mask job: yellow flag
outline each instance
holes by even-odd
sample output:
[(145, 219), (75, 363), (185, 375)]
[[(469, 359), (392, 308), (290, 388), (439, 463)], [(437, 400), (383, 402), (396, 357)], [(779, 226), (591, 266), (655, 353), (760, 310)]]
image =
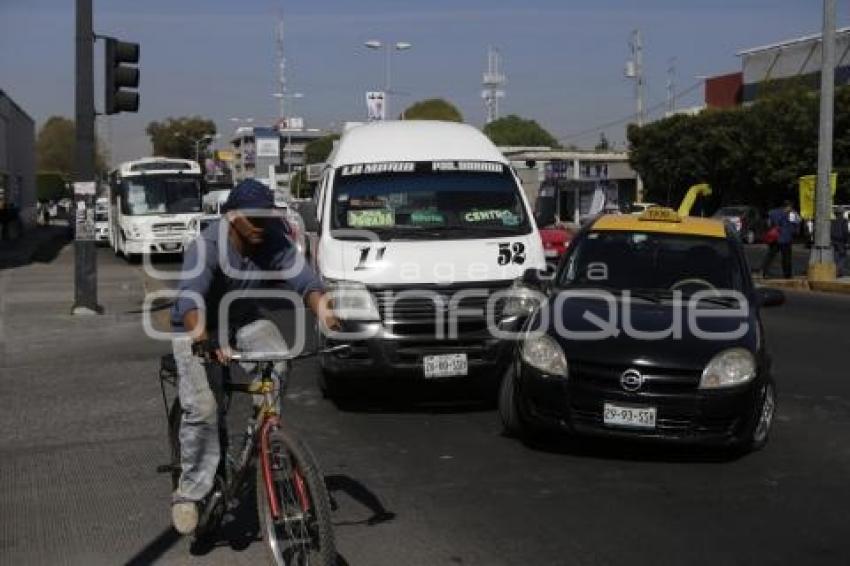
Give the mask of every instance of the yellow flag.
[[(803, 219), (810, 220), (814, 218), (815, 208), (816, 175), (808, 175), (799, 177), (799, 189), (800, 213)], [(831, 192), (830, 203), (832, 204), (835, 195), (837, 182), (837, 174), (833, 172), (830, 176), (830, 182)]]

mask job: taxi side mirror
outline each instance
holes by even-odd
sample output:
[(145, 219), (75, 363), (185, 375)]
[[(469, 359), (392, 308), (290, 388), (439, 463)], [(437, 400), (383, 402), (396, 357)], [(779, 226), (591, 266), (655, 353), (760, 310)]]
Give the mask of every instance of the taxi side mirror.
[(528, 268), (523, 273), (520, 279), (522, 284), (527, 287), (545, 291), (551, 284), (554, 277), (554, 269), (548, 268), (545, 270), (540, 270), (533, 268)]
[(771, 307), (783, 305), (786, 299), (785, 293), (783, 291), (776, 289), (763, 287), (758, 289), (756, 294), (760, 307)]

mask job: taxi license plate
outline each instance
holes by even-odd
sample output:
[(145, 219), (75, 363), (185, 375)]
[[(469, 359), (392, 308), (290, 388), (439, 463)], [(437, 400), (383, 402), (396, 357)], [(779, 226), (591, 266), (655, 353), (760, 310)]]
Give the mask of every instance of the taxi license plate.
[(423, 357), (423, 365), (425, 378), (437, 378), (468, 375), (468, 363), (466, 353), (458, 354), (431, 355)]
[(610, 403), (604, 403), (603, 416), (603, 421), (605, 425), (620, 427), (625, 427), (655, 429), (656, 424), (656, 407), (621, 406)]

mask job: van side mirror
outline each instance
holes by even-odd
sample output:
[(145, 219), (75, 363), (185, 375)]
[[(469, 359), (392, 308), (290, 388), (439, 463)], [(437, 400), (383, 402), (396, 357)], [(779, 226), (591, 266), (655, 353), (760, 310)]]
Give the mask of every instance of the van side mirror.
[(786, 295), (783, 291), (776, 289), (764, 287), (757, 289), (756, 294), (760, 307), (771, 307), (783, 305), (786, 299)]

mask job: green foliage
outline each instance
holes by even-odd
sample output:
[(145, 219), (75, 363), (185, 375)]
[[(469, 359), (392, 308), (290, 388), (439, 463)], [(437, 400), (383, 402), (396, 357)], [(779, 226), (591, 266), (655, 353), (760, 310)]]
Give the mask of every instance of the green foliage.
[(67, 188), (65, 177), (62, 173), (54, 171), (47, 172), (41, 171), (36, 174), (37, 200), (42, 201), (58, 200), (65, 197), (70, 197), (72, 193)]
[(416, 102), (405, 110), (400, 117), (406, 120), (437, 120), (457, 122), (463, 122), (463, 117), (459, 110), (453, 105), (444, 99), (438, 98), (434, 98)]
[(307, 164), (320, 163), (325, 162), (333, 149), (334, 142), (340, 138), (339, 134), (329, 134), (308, 143), (305, 147), (305, 159)]
[[(768, 207), (786, 198), (796, 200), (798, 177), (816, 172), (817, 158), (819, 101), (817, 95), (795, 85), (763, 95), (751, 106), (725, 110), (707, 110), (695, 116), (676, 115), (641, 127), (630, 126), (628, 130), (631, 164), (641, 176), (647, 189), (647, 200), (677, 204), (691, 184), (702, 182), (711, 183), (717, 203), (745, 203)], [(839, 173), (839, 187), (837, 201), (848, 200), (850, 185), (850, 87), (837, 90), (835, 108), (834, 169)]]
[[(59, 116), (51, 116), (42, 126), (38, 133), (36, 145), (37, 169), (43, 171), (58, 172), (68, 180), (73, 177), (75, 169), (75, 151), (76, 138), (75, 124), (72, 120)], [(95, 157), (96, 161), (96, 171), (106, 171), (106, 160), (103, 153), (103, 149), (96, 140), (98, 150)]]
[(203, 152), (204, 144), (195, 144), (206, 136), (216, 135), (216, 124), (211, 120), (205, 119), (199, 116), (188, 117), (168, 118), (162, 121), (153, 121), (148, 124), (146, 132), (151, 141), (154, 155), (166, 157), (189, 159), (196, 159), (196, 147), (200, 147)]
[(557, 140), (534, 120), (522, 118), (516, 115), (509, 115), (487, 124), (482, 131), (498, 146), (535, 146), (558, 147)]

